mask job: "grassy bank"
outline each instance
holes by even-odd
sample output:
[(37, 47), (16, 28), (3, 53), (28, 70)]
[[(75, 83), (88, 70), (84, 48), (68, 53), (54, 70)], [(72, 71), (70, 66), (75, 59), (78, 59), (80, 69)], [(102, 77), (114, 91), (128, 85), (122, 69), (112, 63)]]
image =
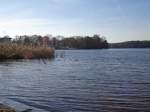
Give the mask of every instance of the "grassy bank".
[(0, 47), (0, 59), (49, 59), (53, 57), (54, 57), (54, 49), (47, 47), (36, 47), (24, 45), (10, 44), (1, 44)]

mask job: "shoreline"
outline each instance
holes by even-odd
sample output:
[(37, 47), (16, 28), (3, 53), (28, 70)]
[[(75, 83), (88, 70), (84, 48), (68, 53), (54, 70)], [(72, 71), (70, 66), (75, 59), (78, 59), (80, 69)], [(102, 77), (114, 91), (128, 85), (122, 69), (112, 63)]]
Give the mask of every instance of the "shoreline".
[(0, 112), (31, 112), (32, 110), (33, 109), (28, 109), (21, 111), (19, 111), (12, 107), (7, 105), (5, 105), (1, 103), (0, 104)]

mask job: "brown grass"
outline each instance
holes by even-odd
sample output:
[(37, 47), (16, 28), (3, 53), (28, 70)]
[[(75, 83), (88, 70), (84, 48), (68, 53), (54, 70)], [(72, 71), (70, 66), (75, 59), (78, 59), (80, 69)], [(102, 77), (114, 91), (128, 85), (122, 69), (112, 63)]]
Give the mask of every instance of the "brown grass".
[(0, 47), (0, 59), (49, 59), (53, 57), (54, 57), (54, 49), (49, 47), (36, 47), (23, 45), (11, 44), (1, 44)]

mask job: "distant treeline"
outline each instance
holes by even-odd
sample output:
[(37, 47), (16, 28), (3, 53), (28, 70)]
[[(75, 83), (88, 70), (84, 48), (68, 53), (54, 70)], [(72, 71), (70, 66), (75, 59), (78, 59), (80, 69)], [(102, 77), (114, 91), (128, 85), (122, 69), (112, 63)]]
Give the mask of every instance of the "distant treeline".
[(59, 48), (64, 48), (64, 49), (68, 48), (83, 49), (99, 49), (108, 48), (108, 43), (106, 39), (102, 37), (99, 36), (99, 35), (95, 35), (91, 37), (90, 36), (82, 37), (80, 36), (76, 37), (64, 38), (61, 40), (57, 40), (58, 44), (54, 47)]
[(8, 37), (10, 36), (5, 36), (0, 38), (0, 44), (7, 43), (13, 43), (21, 45), (27, 45), (35, 47), (37, 46), (42, 47), (52, 47), (56, 49), (98, 49), (115, 48), (150, 48), (150, 41), (131, 41), (116, 43), (108, 43), (105, 37), (103, 36), (98, 35), (88, 36), (75, 36), (69, 37), (59, 36), (45, 35), (47, 36), (35, 35), (25, 35), (21, 36), (17, 36), (14, 38)]
[(29, 45), (38, 46), (48, 46), (53, 47), (57, 49), (101, 49), (110, 47), (108, 45), (107, 39), (106, 41), (105, 37), (101, 37), (98, 35), (88, 36), (82, 37), (84, 36), (76, 36), (68, 37), (64, 37), (58, 36), (60, 37), (46, 36), (34, 35), (30, 36), (24, 35), (26, 36), (18, 36), (12, 40), (13, 43)]
[(126, 41), (128, 42), (115, 43), (111, 43), (109, 44), (109, 48), (150, 48), (150, 41)]

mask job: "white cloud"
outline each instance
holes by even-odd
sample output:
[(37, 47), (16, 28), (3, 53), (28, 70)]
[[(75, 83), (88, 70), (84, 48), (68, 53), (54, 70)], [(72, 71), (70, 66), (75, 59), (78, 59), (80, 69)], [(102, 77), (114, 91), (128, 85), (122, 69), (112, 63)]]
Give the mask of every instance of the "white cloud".
[(0, 27), (5, 27), (9, 28), (18, 27), (31, 27), (38, 26), (47, 25), (48, 23), (48, 21), (39, 19), (23, 19), (19, 20), (0, 20)]

